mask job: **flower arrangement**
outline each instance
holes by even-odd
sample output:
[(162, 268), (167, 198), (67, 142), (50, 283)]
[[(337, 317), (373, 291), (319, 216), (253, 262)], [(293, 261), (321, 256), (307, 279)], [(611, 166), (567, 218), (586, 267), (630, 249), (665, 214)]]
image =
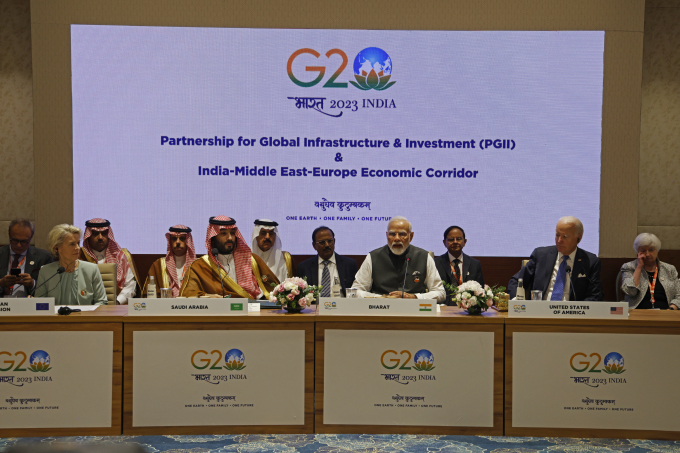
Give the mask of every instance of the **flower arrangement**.
[(274, 288), (270, 293), (269, 300), (276, 303), (289, 310), (301, 310), (308, 306), (318, 298), (321, 286), (316, 286), (308, 285), (305, 279), (297, 277), (292, 277), (285, 280)]
[(477, 281), (468, 281), (458, 285), (446, 285), (447, 290), (459, 307), (467, 310), (469, 314), (478, 314), (485, 310), (493, 305), (494, 295), (493, 289), (486, 285), (482, 286)]

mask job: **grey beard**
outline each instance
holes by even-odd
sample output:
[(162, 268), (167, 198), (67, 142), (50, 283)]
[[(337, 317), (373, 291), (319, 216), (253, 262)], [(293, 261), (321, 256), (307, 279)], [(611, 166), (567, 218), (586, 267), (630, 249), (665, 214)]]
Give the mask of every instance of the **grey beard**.
[(402, 245), (401, 249), (397, 249), (395, 250), (389, 243), (388, 246), (389, 250), (394, 254), (399, 256), (405, 253), (408, 247), (404, 244), (402, 242)]

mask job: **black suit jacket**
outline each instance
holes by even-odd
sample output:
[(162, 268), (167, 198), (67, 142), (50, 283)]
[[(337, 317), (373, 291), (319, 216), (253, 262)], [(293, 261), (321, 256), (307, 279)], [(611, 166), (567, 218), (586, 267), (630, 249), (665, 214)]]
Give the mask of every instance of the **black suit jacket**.
[[(580, 301), (600, 301), (604, 299), (600, 278), (601, 264), (599, 258), (590, 252), (577, 248), (571, 275), (571, 287), (569, 300)], [(548, 289), (558, 254), (556, 246), (538, 247), (532, 252), (529, 262), (516, 274), (512, 277), (508, 285), (508, 292), (511, 298), (515, 298), (518, 280), (522, 277), (527, 299), (529, 298), (529, 291), (533, 289), (542, 290), (544, 294)]]
[[(37, 281), (38, 273), (41, 267), (46, 264), (53, 262), (53, 258), (47, 250), (41, 249), (31, 246), (30, 246), (27, 252), (24, 273), (30, 274), (33, 279)], [(0, 276), (4, 276), (8, 274), (8, 270), (10, 262), (10, 246), (8, 245), (0, 248)], [(0, 297), (3, 297), (4, 291), (0, 289)], [(25, 291), (29, 293), (29, 289), (25, 287)]]
[[(463, 270), (462, 272), (463, 282), (471, 281), (475, 281), (484, 286), (484, 280), (481, 265), (479, 261), (463, 253)], [(441, 279), (444, 283), (453, 284), (457, 284), (452, 272), (450, 264), (448, 252), (442, 255), (438, 256), (434, 260)], [(447, 292), (447, 297), (446, 301), (447, 305), (456, 305), (451, 301), (451, 297)]]
[[(342, 256), (336, 253), (335, 256), (337, 268), (341, 286), (341, 291), (344, 297), (346, 288), (351, 288), (358, 270), (357, 262), (354, 259)], [(320, 282), (318, 276), (319, 269), (318, 264), (318, 255), (304, 261), (298, 265), (297, 272), (298, 276), (302, 278), (306, 278), (309, 285), (318, 285)]]

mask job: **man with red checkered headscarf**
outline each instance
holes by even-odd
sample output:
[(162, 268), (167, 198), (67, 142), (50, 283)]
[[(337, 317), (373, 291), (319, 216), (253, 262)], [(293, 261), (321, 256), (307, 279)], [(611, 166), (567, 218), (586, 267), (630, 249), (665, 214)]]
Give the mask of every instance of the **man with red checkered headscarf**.
[(135, 296), (139, 280), (132, 257), (126, 248), (121, 248), (115, 240), (109, 221), (101, 218), (94, 218), (87, 221), (80, 254), (80, 260), (87, 261), (95, 264), (112, 263), (117, 264), (117, 304), (127, 304), (128, 299)]
[(153, 276), (156, 284), (157, 290), (161, 288), (171, 288), (173, 297), (178, 297), (186, 274), (190, 266), (196, 259), (195, 249), (191, 233), (192, 229), (184, 225), (174, 225), (165, 235), (167, 242), (167, 251), (166, 256), (155, 261), (149, 269), (148, 275), (142, 291), (143, 297), (147, 297), (147, 289), (149, 277)]
[(224, 216), (210, 217), (206, 235), (206, 246), (208, 253), (192, 263), (186, 276), (186, 280), (181, 291), (181, 296), (188, 297), (207, 296), (220, 297), (228, 295), (240, 298), (259, 299), (262, 295), (254, 269), (253, 262), (256, 262), (260, 270), (260, 278), (271, 280), (276, 278), (261, 258), (252, 254), (251, 250), (238, 229), (234, 219)]

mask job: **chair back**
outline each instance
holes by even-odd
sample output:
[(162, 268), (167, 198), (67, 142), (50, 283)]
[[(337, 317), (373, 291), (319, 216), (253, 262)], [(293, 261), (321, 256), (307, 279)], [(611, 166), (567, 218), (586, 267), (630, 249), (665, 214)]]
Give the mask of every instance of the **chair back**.
[(522, 267), (526, 266), (530, 260), (528, 259), (524, 259), (526, 260), (522, 260)]
[(616, 300), (617, 302), (621, 301), (620, 299), (621, 283), (621, 279), (623, 271), (624, 270), (620, 270), (617, 275), (615, 281), (615, 288)]
[(103, 281), (108, 303), (110, 305), (116, 305), (117, 289), (117, 272), (115, 263), (105, 263), (103, 264), (97, 264)]

